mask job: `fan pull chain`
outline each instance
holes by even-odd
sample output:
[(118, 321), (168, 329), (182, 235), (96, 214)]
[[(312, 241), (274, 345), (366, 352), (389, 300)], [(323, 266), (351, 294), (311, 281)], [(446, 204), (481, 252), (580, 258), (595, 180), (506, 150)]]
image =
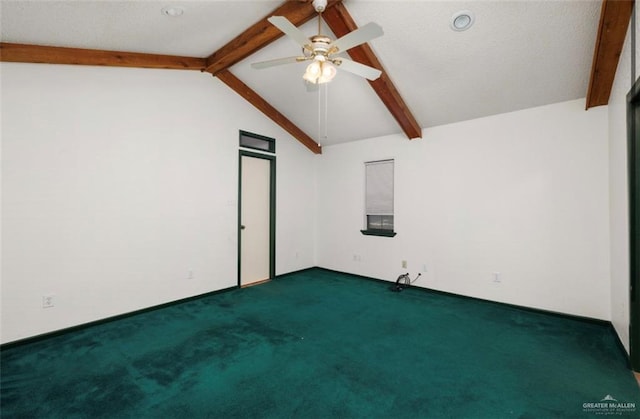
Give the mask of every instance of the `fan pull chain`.
[(325, 95), (324, 96), (324, 103), (325, 107), (324, 116), (324, 132), (323, 141), (327, 142), (326, 141), (328, 138), (328, 84), (330, 83), (325, 83), (324, 86)]
[(328, 83), (325, 83), (319, 86), (318, 95), (318, 142), (326, 141), (328, 138)]
[(318, 144), (320, 144), (322, 139), (321, 118), (322, 120), (322, 105), (321, 107), (322, 99), (321, 100), (322, 96), (321, 90), (322, 92), (322, 85), (318, 90), (318, 129), (317, 134)]

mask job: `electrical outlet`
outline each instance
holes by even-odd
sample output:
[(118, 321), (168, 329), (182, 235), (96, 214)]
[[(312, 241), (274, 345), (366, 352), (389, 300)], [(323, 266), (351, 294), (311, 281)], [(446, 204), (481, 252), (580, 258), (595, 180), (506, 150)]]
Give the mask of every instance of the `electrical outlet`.
[(54, 295), (50, 294), (46, 295), (43, 295), (42, 298), (42, 308), (51, 308), (55, 306), (55, 300)]
[(401, 263), (402, 268), (405, 269), (407, 268), (407, 261), (405, 260), (404, 259)]
[(501, 283), (501, 273), (499, 272), (494, 272), (493, 275), (493, 282), (497, 283)]

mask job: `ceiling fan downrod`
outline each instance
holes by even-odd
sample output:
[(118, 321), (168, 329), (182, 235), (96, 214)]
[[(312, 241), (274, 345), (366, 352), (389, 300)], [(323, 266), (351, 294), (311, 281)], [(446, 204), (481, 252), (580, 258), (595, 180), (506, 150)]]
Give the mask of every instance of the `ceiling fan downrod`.
[(314, 8), (318, 14), (318, 35), (321, 35), (321, 17), (322, 13), (326, 8), (327, 4), (327, 0), (314, 0), (312, 4)]
[(314, 0), (312, 4), (318, 15), (318, 26), (317, 35), (312, 36), (311, 39), (312, 55), (308, 58), (318, 61), (328, 61), (328, 55), (330, 52), (331, 39), (329, 37), (322, 35), (322, 12), (326, 10), (327, 0)]

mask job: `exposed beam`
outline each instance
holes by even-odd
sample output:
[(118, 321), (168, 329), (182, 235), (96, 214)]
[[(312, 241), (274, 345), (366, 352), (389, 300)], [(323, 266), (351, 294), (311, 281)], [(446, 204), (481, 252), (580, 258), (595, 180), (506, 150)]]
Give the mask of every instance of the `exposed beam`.
[[(220, 71), (226, 69), (264, 47), (284, 35), (282, 32), (266, 20), (272, 16), (283, 16), (296, 26), (301, 25), (318, 15), (310, 2), (294, 1), (285, 1), (284, 3), (262, 19), (250, 27), (217, 51), (207, 58), (206, 71), (216, 75)], [(336, 4), (339, 4), (342, 0), (328, 0), (327, 10), (331, 8)]]
[(323, 149), (310, 137), (276, 109), (249, 87), (227, 70), (223, 70), (216, 73), (216, 77), (241, 96), (268, 117), (290, 134), (309, 149), (316, 154), (321, 154)]
[(608, 104), (620, 56), (624, 43), (631, 15), (633, 10), (634, 0), (603, 0), (601, 10), (600, 20), (594, 53), (586, 103), (586, 109), (597, 106)]
[[(422, 138), (422, 129), (409, 109), (373, 51), (368, 44), (364, 44), (347, 51), (354, 61), (382, 70), (382, 74), (379, 78), (369, 83), (396, 120), (409, 139)], [(340, 3), (323, 13), (324, 20), (337, 37), (341, 37), (352, 31), (357, 29), (355, 22), (344, 5)]]
[(205, 58), (200, 58), (114, 51), (59, 47), (6, 43), (0, 43), (0, 61), (9, 62), (17, 62), (84, 65), (151, 68), (168, 69), (202, 70), (205, 64)]

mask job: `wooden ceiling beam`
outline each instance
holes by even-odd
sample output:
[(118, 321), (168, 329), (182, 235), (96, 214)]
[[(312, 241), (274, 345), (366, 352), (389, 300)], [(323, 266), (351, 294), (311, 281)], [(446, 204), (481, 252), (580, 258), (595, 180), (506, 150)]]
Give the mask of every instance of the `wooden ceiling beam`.
[(316, 154), (321, 154), (323, 149), (309, 136), (254, 91), (226, 69), (217, 72), (215, 76), (223, 82), (229, 87), (281, 127), (309, 149)]
[[(409, 139), (422, 138), (422, 130), (420, 126), (399, 93), (384, 69), (381, 63), (371, 48), (368, 44), (363, 44), (347, 51), (353, 60), (378, 69), (382, 71), (381, 77), (369, 83), (396, 120)], [(358, 28), (355, 22), (344, 5), (340, 3), (329, 9), (323, 13), (323, 18), (335, 35), (339, 38)]]
[[(285, 2), (266, 17), (252, 26), (207, 58), (189, 57), (87, 49), (4, 43), (0, 43), (0, 61), (60, 64), (197, 70), (210, 72), (239, 94), (314, 153), (321, 154), (323, 150), (316, 142), (254, 91), (228, 71), (229, 67), (252, 54), (282, 36), (282, 32), (267, 21), (268, 17), (276, 15), (285, 17), (297, 27), (318, 15), (309, 0), (290, 0)], [(378, 95), (410, 139), (422, 137), (421, 129), (370, 47), (365, 44), (348, 50), (350, 55), (355, 61), (383, 70), (380, 78), (370, 83)], [(322, 16), (338, 38), (358, 28), (356, 24), (340, 0), (330, 0)]]
[(634, 0), (603, 0), (599, 25), (586, 101), (586, 109), (597, 106), (608, 104), (611, 91), (614, 81), (619, 60), (622, 50), (633, 9)]
[[(283, 16), (296, 26), (300, 26), (318, 15), (310, 2), (300, 1), (285, 1), (284, 3), (262, 19), (247, 29), (224, 46), (212, 54), (208, 57), (205, 71), (209, 72), (215, 75), (220, 71), (227, 69), (233, 65), (269, 44), (284, 35), (281, 31), (266, 20), (272, 16)], [(343, 0), (328, 0), (327, 10), (331, 8), (335, 5), (340, 3)]]
[(205, 66), (206, 59), (202, 58), (152, 54), (73, 48), (7, 43), (0, 43), (0, 61), (8, 62), (38, 63), (105, 66), (167, 69), (202, 70)]

